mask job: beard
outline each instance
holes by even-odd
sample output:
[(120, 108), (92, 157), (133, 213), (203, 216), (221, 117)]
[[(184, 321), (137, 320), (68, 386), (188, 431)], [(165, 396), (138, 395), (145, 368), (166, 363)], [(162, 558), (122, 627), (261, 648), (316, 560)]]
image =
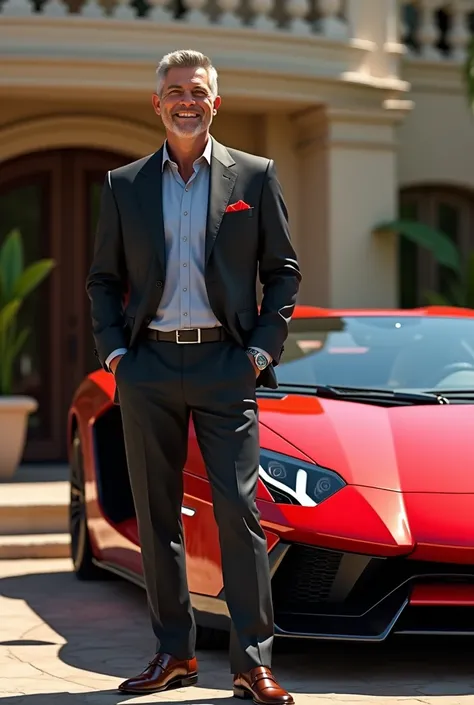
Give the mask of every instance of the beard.
[(168, 113), (161, 115), (164, 127), (170, 132), (181, 138), (185, 138), (192, 139), (198, 136), (207, 130), (212, 121), (212, 116), (208, 125), (202, 115), (195, 118), (179, 118)]

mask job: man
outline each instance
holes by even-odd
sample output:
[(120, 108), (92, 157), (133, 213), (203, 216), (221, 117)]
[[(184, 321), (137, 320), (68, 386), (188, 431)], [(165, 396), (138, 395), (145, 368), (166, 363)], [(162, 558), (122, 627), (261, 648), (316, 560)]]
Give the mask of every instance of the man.
[[(214, 513), (219, 527), (225, 594), (232, 621), (230, 655), (235, 695), (265, 705), (292, 704), (293, 698), (279, 686), (271, 671), (273, 616), (267, 546), (256, 506), (259, 459), (257, 384), (276, 388), (275, 366), (280, 359), (301, 278), (288, 230), (287, 213), (272, 161), (223, 147), (208, 134), (221, 103), (217, 87), (217, 74), (209, 59), (195, 51), (178, 51), (164, 56), (157, 70), (157, 90), (152, 99), (153, 108), (164, 124), (167, 142), (155, 154), (108, 173), (104, 186), (94, 256), (87, 282), (97, 354), (103, 366), (116, 376), (117, 398), (120, 403), (129, 471), (139, 530), (144, 572), (153, 629), (157, 639), (157, 654), (141, 674), (120, 684), (123, 692), (142, 694), (197, 682), (194, 619), (187, 586), (181, 517), (183, 468), (187, 454), (188, 425), (191, 413), (213, 492)], [(256, 294), (257, 270), (264, 289), (259, 315)]]

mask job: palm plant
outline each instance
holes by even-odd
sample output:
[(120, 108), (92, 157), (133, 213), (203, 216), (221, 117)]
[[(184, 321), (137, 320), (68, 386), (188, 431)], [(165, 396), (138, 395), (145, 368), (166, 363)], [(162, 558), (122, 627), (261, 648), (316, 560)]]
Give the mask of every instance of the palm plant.
[(24, 300), (49, 274), (55, 265), (54, 261), (50, 259), (43, 259), (25, 267), (23, 246), (21, 234), (18, 230), (13, 230), (7, 236), (0, 250), (0, 396), (12, 394), (14, 364), (27, 339), (30, 332), (28, 328), (18, 329), (18, 314)]
[(402, 219), (380, 224), (376, 229), (376, 233), (389, 232), (405, 238), (416, 245), (429, 251), (438, 263), (451, 271), (454, 277), (445, 294), (429, 291), (424, 294), (426, 302), (431, 305), (454, 306), (474, 309), (474, 252), (463, 262), (456, 246), (445, 233), (432, 227), (416, 221)]
[(474, 309), (474, 252), (471, 252), (465, 263), (464, 262), (456, 280), (449, 286), (446, 296), (438, 292), (429, 291), (425, 292), (425, 298), (428, 304), (432, 305), (447, 306), (453, 306)]

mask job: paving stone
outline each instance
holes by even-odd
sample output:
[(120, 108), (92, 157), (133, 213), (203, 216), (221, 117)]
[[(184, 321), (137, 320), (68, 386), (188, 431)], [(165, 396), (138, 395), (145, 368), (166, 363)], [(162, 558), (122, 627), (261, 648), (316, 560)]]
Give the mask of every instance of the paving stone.
[[(231, 695), (231, 677), (225, 652), (202, 652), (198, 657), (201, 665), (200, 680), (197, 687), (140, 697), (119, 694), (116, 687), (124, 678), (139, 672), (152, 654), (154, 641), (150, 629), (143, 591), (120, 581), (112, 583), (81, 583), (73, 577), (69, 559), (0, 560), (0, 705), (135, 705), (184, 703), (188, 705), (236, 705)], [(276, 673), (295, 696), (296, 705), (373, 705), (474, 705), (474, 660), (465, 641), (431, 639), (424, 642), (405, 640), (375, 646), (326, 643), (277, 643), (274, 664)]]

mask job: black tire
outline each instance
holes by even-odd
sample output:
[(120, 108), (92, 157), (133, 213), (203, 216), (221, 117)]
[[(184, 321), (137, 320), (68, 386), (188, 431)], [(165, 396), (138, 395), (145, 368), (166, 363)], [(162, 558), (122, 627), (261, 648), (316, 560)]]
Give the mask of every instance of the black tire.
[(80, 580), (87, 581), (107, 579), (109, 573), (93, 563), (93, 554), (87, 525), (83, 463), (83, 456), (80, 437), (77, 430), (73, 437), (70, 467), (70, 489), (69, 524), (71, 543), (71, 554), (75, 575)]
[(229, 633), (225, 631), (203, 626), (197, 625), (196, 638), (196, 650), (209, 651), (228, 649), (229, 644)]

